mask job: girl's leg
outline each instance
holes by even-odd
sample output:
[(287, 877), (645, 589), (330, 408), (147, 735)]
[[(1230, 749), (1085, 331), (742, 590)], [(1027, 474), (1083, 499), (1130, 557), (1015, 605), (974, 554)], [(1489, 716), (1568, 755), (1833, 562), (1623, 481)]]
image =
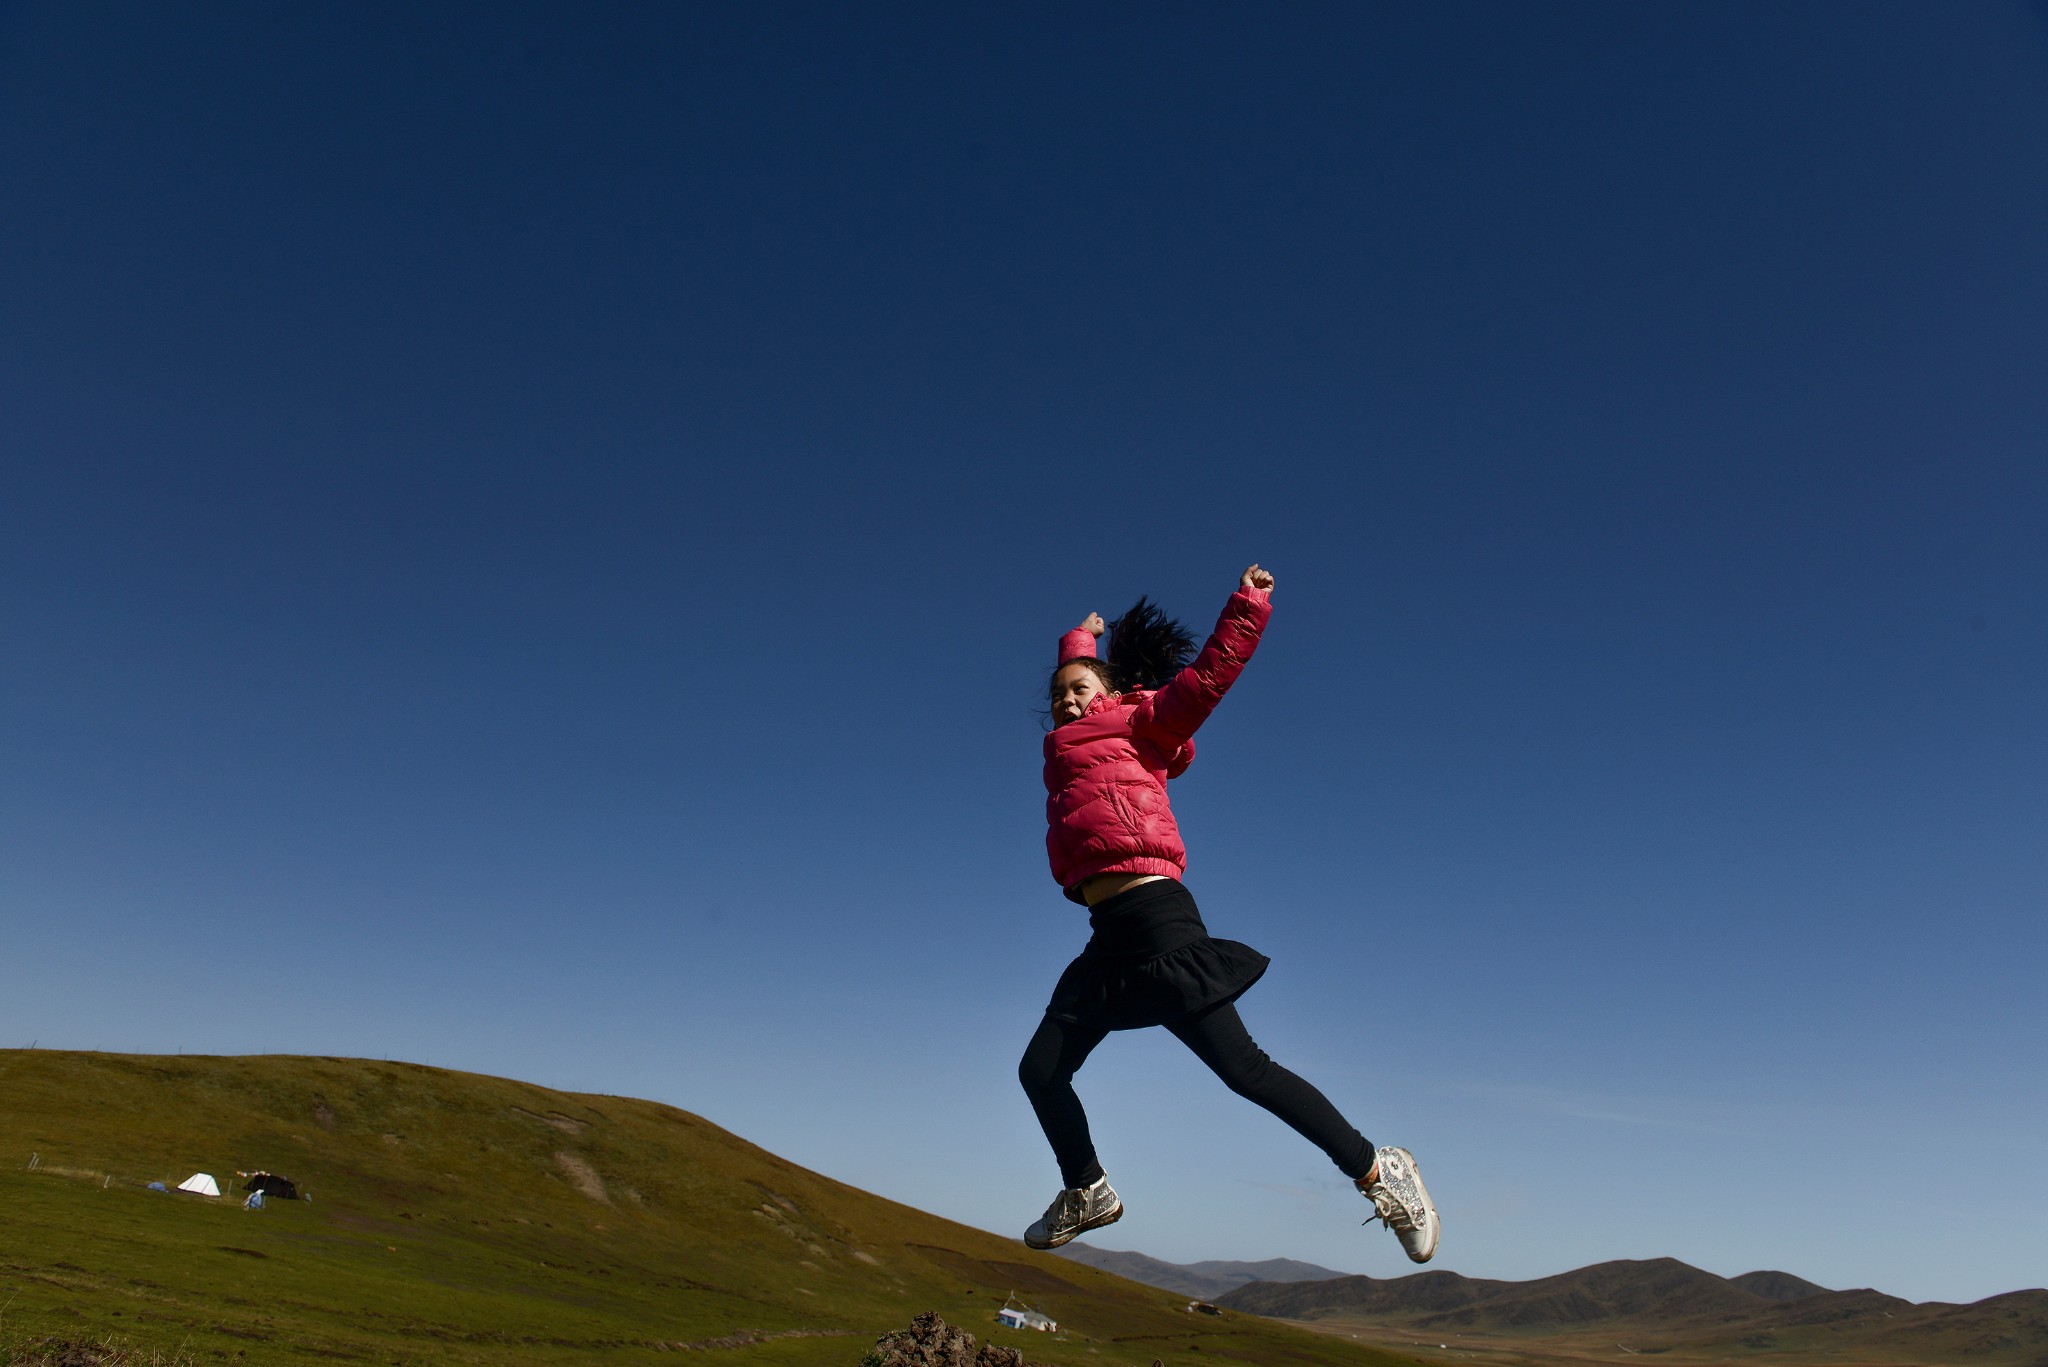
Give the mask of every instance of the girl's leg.
[(1316, 1088), (1269, 1058), (1251, 1039), (1233, 1003), (1226, 1002), (1166, 1026), (1232, 1090), (1270, 1111), (1327, 1154), (1345, 1175), (1357, 1180), (1372, 1171), (1375, 1149)]
[(1092, 1142), (1084, 1109), (1071, 1083), (1074, 1076), (1107, 1032), (1100, 1029), (1087, 1028), (1046, 1015), (1025, 1050), (1019, 1069), (1019, 1077), (1058, 1162), (1064, 1188), (1085, 1188), (1103, 1176)]

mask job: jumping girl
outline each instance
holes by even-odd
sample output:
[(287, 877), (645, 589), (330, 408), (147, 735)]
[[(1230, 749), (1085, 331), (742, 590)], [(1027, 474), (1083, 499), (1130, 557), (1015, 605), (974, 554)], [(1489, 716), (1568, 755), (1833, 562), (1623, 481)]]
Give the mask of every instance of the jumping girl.
[(1372, 1146), (1316, 1088), (1271, 1060), (1250, 1037), (1233, 1004), (1266, 970), (1268, 959), (1244, 944), (1211, 938), (1187, 889), (1178, 881), (1187, 860), (1165, 789), (1194, 759), (1193, 736), (1249, 661), (1271, 612), (1272, 575), (1255, 564), (1244, 572), (1212, 635), (1190, 665), (1191, 634), (1143, 599), (1112, 626), (1109, 660), (1097, 659), (1096, 640), (1106, 629), (1097, 613), (1063, 636), (1050, 689), (1053, 728), (1044, 742), (1050, 868), (1068, 898), (1090, 908), (1091, 939), (1062, 975), (1020, 1065), (1020, 1079), (1061, 1168), (1063, 1188), (1023, 1241), (1044, 1250), (1120, 1219), (1123, 1209), (1097, 1158), (1073, 1077), (1110, 1031), (1163, 1025), (1234, 1091), (1269, 1110), (1322, 1150), (1359, 1189), (1414, 1262), (1430, 1260), (1438, 1242), (1439, 1220), (1410, 1152)]

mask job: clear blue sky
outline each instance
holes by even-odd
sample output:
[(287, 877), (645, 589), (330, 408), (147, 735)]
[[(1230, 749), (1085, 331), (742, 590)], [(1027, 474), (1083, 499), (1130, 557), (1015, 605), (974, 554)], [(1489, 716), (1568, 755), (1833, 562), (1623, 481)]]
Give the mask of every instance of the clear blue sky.
[[(1274, 956), (1244, 1014), (1273, 1054), (1323, 1085), (1372, 1138), (1416, 1151), (1445, 1211), (1443, 1267), (1522, 1279), (1608, 1258), (1672, 1255), (1725, 1274), (1776, 1266), (1830, 1285), (1960, 1301), (2048, 1281), (2048, 249), (2048, 13), (1994, 4), (879, 7), (0, 5), (0, 1042), (76, 1049), (382, 1055), (677, 1103), (825, 1173), (983, 1227), (1020, 1231), (1057, 1184), (1012, 1070), (1056, 974), (1086, 933), (1044, 869), (1038, 704), (1058, 631), (1148, 592), (1205, 629), (1246, 561), (1278, 574), (1274, 626), (1174, 794), (1209, 924)], [(1409, 1270), (1318, 1154), (1154, 1033), (1113, 1038), (1081, 1078), (1129, 1217), (1103, 1243), (1179, 1260), (1289, 1256), (1383, 1276)]]

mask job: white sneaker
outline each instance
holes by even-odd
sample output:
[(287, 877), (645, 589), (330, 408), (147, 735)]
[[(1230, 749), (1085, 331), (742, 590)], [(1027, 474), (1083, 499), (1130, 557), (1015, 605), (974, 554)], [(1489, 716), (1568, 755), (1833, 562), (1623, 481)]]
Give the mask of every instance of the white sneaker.
[(1368, 1184), (1363, 1178), (1358, 1182), (1359, 1191), (1374, 1203), (1375, 1217), (1395, 1233), (1408, 1257), (1416, 1263), (1428, 1262), (1436, 1250), (1440, 1229), (1439, 1217), (1420, 1176), (1419, 1169), (1411, 1153), (1403, 1148), (1391, 1147), (1377, 1150), (1377, 1178)]
[(1086, 1188), (1063, 1189), (1055, 1198), (1042, 1217), (1030, 1226), (1023, 1236), (1024, 1243), (1035, 1249), (1051, 1249), (1064, 1244), (1083, 1232), (1108, 1225), (1120, 1219), (1123, 1209), (1119, 1198), (1103, 1176)]

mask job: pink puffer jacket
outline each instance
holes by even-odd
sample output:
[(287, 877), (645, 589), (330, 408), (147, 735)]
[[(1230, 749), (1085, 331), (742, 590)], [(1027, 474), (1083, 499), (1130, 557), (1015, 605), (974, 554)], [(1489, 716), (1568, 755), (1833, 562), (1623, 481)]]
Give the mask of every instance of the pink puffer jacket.
[[(1084, 715), (1049, 732), (1044, 743), (1048, 828), (1047, 842), (1052, 874), (1072, 900), (1081, 901), (1076, 886), (1097, 873), (1116, 872), (1182, 877), (1187, 856), (1167, 798), (1166, 781), (1182, 774), (1194, 758), (1193, 734), (1219, 702), (1252, 655), (1272, 610), (1267, 591), (1242, 586), (1228, 601), (1214, 631), (1195, 660), (1158, 691), (1096, 696)], [(1092, 639), (1083, 653), (1063, 641), (1063, 659), (1077, 653), (1093, 654)]]

